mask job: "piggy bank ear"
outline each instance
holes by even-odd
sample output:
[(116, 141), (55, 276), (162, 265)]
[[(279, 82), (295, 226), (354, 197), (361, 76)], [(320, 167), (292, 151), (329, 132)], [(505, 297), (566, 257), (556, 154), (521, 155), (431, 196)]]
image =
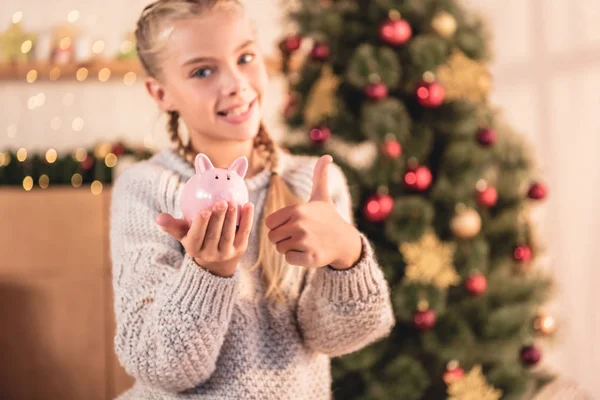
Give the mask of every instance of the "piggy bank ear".
[(247, 172), (248, 168), (248, 162), (247, 157), (244, 156), (237, 158), (231, 165), (228, 169), (230, 171), (235, 171), (240, 177), (244, 178)]
[(200, 153), (196, 156), (195, 161), (195, 166), (196, 174), (201, 174), (208, 170), (213, 169), (214, 169), (214, 167), (209, 158), (204, 153)]

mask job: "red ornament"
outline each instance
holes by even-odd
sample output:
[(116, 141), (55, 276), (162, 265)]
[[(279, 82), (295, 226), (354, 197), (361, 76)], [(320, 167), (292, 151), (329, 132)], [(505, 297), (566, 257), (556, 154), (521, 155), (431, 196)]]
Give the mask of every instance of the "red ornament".
[(120, 143), (116, 143), (112, 148), (112, 153), (116, 155), (116, 156), (120, 156), (124, 154), (125, 152), (125, 147)]
[(478, 204), (483, 207), (487, 207), (489, 208), (493, 207), (497, 204), (498, 196), (497, 190), (492, 186), (487, 186), (483, 191), (478, 191), (477, 198)]
[(420, 166), (415, 169), (411, 169), (406, 173), (404, 178), (405, 186), (409, 189), (419, 191), (424, 191), (431, 185), (432, 181), (432, 175), (430, 171), (426, 166)]
[(289, 35), (280, 42), (279, 46), (281, 51), (285, 53), (291, 53), (299, 49), (301, 45), (302, 39), (301, 35), (295, 34), (291, 34), (293, 35)]
[(330, 51), (328, 44), (316, 42), (318, 43), (315, 43), (311, 51), (310, 55), (313, 60), (322, 61), (324, 61), (329, 57)]
[(475, 274), (466, 279), (465, 286), (470, 295), (480, 295), (484, 293), (487, 289), (487, 281), (486, 277), (482, 274)]
[(437, 316), (434, 310), (430, 309), (426, 309), (428, 310), (420, 311), (416, 312), (413, 317), (413, 323), (416, 328), (422, 331), (427, 331), (434, 327), (437, 319)]
[(331, 136), (331, 133), (330, 129), (324, 126), (319, 126), (321, 127), (316, 127), (310, 130), (309, 136), (312, 143), (315, 144), (320, 145), (327, 141)]
[(83, 169), (87, 171), (87, 170), (91, 169), (94, 164), (94, 158), (89, 155), (86, 156), (86, 157), (80, 164)]
[(527, 366), (532, 366), (537, 364), (541, 360), (542, 354), (540, 349), (533, 345), (525, 346), (521, 349), (520, 354), (521, 361)]
[(456, 368), (446, 370), (443, 375), (443, 379), (446, 384), (450, 384), (459, 380), (463, 378), (464, 374), (464, 370), (460, 367), (454, 367)]
[(490, 146), (494, 145), (497, 139), (497, 136), (496, 131), (490, 128), (483, 128), (478, 131), (477, 135), (477, 139), (479, 143), (485, 146)]
[(396, 159), (400, 156), (402, 152), (402, 148), (399, 142), (395, 139), (387, 139), (382, 145), (382, 150), (384, 154), (390, 158)]
[(517, 247), (516, 247), (514, 251), (514, 257), (515, 261), (517, 261), (521, 263), (526, 263), (532, 260), (532, 252), (531, 248), (526, 245), (522, 245)]
[(382, 83), (374, 83), (368, 84), (365, 88), (365, 94), (373, 100), (378, 101), (385, 99), (388, 95), (388, 90), (386, 86)]
[(416, 92), (417, 98), (419, 102), (423, 107), (430, 108), (434, 108), (439, 106), (443, 103), (445, 96), (445, 91), (444, 87), (440, 84), (436, 82), (430, 82), (422, 81), (418, 86)]
[(547, 195), (547, 187), (544, 185), (540, 183), (537, 182), (532, 184), (528, 192), (528, 197), (532, 199), (539, 200), (544, 199)]
[(365, 216), (369, 221), (374, 222), (380, 222), (386, 219), (391, 213), (394, 205), (394, 201), (392, 197), (386, 194), (380, 195), (375, 195), (369, 198), (366, 203), (364, 208), (364, 212)]
[(380, 26), (379, 30), (379, 34), (382, 41), (389, 45), (394, 46), (399, 46), (407, 42), (411, 38), (412, 34), (412, 30), (410, 24), (406, 20), (398, 18), (389, 18)]

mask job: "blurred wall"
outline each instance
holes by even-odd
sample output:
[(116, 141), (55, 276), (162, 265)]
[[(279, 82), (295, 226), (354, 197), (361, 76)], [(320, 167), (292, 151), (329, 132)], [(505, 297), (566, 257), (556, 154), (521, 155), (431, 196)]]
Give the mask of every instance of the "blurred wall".
[(558, 283), (558, 292), (554, 307), (562, 326), (556, 345), (547, 349), (547, 360), (565, 375), (581, 383), (595, 398), (600, 396), (600, 381), (596, 378), (600, 366), (600, 314), (597, 309), (600, 304), (600, 264), (600, 170), (599, 166), (600, 134), (600, 1), (593, 0), (471, 0), (492, 22), (496, 51), (496, 62), (493, 67), (495, 82), (494, 102), (502, 107), (507, 120), (529, 138), (537, 154), (541, 173), (548, 181), (550, 197), (535, 213), (541, 235), (547, 247), (547, 255), (543, 265), (554, 274)]
[[(543, 265), (555, 275), (559, 284), (558, 296), (552, 308), (562, 325), (558, 344), (546, 350), (546, 360), (565, 376), (575, 379), (596, 397), (600, 397), (600, 383), (595, 376), (600, 368), (600, 347), (596, 341), (600, 332), (600, 315), (596, 309), (600, 304), (600, 271), (597, 267), (600, 256), (600, 213), (596, 205), (600, 203), (600, 177), (598, 158), (600, 147), (600, 23), (600, 1), (594, 0), (469, 0), (489, 18), (495, 40), (496, 60), (493, 69), (495, 80), (494, 102), (503, 108), (508, 121), (530, 139), (537, 152), (541, 174), (546, 177), (551, 197), (534, 213), (548, 251)], [(129, 87), (118, 81), (103, 83), (22, 83), (1, 81), (0, 86), (0, 148), (13, 147), (69, 149), (76, 146), (92, 144), (95, 140), (123, 137), (134, 142), (146, 141), (160, 148), (166, 145), (163, 120), (139, 83)], [(38, 0), (8, 0), (0, 3), (0, 29), (5, 29), (14, 11), (23, 10), (25, 27), (37, 31), (49, 28), (55, 21), (65, 21), (69, 10), (78, 9), (88, 32), (107, 41), (107, 50), (115, 51), (123, 34), (130, 29), (147, 0), (116, 1), (57, 0), (51, 4)], [(278, 0), (248, 0), (249, 12), (257, 20), (261, 45), (267, 54), (273, 53), (281, 28)], [(271, 83), (267, 120), (277, 137), (281, 134), (278, 119), (285, 86), (281, 79), (275, 78)], [(27, 98), (41, 92), (46, 94), (45, 105), (32, 111), (26, 108)], [(70, 123), (76, 116), (85, 120), (82, 132), (74, 132)], [(50, 120), (57, 116), (63, 122), (58, 130), (50, 130)], [(69, 106), (63, 106), (62, 101), (66, 93), (71, 93), (75, 101)]]

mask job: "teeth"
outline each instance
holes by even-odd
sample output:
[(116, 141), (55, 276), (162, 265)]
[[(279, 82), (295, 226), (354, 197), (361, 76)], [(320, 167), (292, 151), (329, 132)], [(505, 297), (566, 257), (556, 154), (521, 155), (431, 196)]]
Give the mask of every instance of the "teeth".
[(227, 116), (238, 116), (246, 112), (248, 109), (250, 105), (251, 104), (247, 104), (233, 109), (226, 113)]

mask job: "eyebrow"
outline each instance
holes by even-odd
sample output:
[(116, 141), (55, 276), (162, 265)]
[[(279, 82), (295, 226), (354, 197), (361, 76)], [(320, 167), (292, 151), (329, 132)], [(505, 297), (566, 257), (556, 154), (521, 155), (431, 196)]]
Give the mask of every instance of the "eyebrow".
[[(184, 66), (197, 63), (209, 61), (213, 61), (216, 59), (212, 57), (196, 57), (186, 61), (183, 65)], [(252, 39), (249, 39), (236, 48), (235, 52), (237, 52), (246, 47), (254, 43), (256, 41)]]

